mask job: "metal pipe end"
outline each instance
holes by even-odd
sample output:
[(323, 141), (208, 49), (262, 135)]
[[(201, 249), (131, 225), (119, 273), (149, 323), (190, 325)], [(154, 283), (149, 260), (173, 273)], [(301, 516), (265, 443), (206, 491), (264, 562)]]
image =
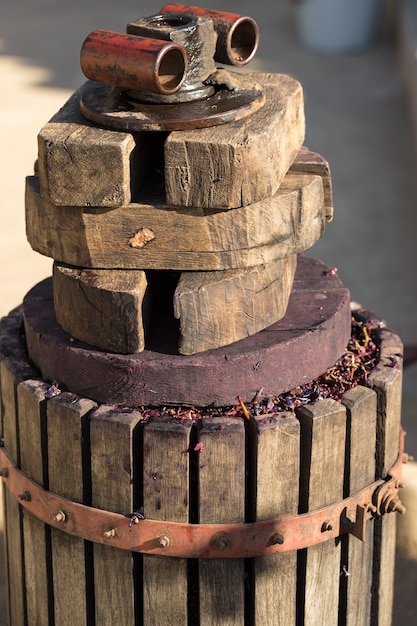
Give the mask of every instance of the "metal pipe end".
[(259, 29), (257, 23), (252, 18), (245, 16), (240, 16), (233, 24), (228, 32), (227, 41), (227, 54), (231, 65), (242, 66), (250, 62), (256, 53), (259, 43)]
[(159, 93), (167, 95), (172, 94), (178, 91), (185, 79), (188, 66), (188, 61), (186, 53), (183, 47), (173, 43), (165, 45), (157, 59), (155, 71), (156, 73), (156, 78), (159, 88)]

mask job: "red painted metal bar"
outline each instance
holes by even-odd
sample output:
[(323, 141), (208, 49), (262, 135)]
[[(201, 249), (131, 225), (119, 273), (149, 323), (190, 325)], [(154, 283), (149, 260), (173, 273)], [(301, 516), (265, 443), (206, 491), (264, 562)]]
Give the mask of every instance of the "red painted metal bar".
[[(402, 430), (399, 455), (386, 480), (380, 479), (350, 497), (316, 511), (293, 517), (271, 519), (254, 523), (232, 524), (190, 524), (140, 519), (82, 505), (45, 490), (30, 479), (17, 468), (4, 448), (0, 448), (0, 473), (5, 484), (25, 508), (40, 520), (69, 534), (91, 541), (127, 550), (150, 554), (187, 558), (234, 558), (251, 557), (296, 550), (312, 546), (348, 533), (364, 541), (366, 522), (375, 514), (379, 515), (396, 509), (392, 505), (393, 495), (397, 493), (401, 475), (404, 435)], [(406, 510), (399, 504), (397, 510), (402, 513)]]
[(104, 30), (95, 30), (88, 35), (84, 42), (81, 50), (80, 59), (81, 68), (86, 77), (94, 81), (112, 84), (127, 88), (161, 94), (173, 94), (180, 88), (185, 78), (188, 65), (187, 55), (183, 47), (178, 44), (162, 40), (120, 33)]
[(259, 30), (256, 22), (250, 17), (238, 14), (203, 8), (195, 6), (178, 3), (167, 3), (160, 11), (162, 14), (171, 13), (189, 14), (212, 19), (218, 38), (215, 56), (215, 60), (221, 63), (229, 64), (237, 66), (242, 66), (248, 63), (254, 56), (258, 47), (259, 41)]

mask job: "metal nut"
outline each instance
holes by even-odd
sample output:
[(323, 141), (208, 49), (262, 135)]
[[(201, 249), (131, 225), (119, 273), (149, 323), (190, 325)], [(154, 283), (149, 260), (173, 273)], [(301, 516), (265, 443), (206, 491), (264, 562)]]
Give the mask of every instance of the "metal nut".
[(107, 529), (109, 530), (104, 531), (103, 536), (106, 538), (112, 538), (116, 536), (116, 529), (114, 528)]
[(223, 550), (227, 548), (229, 544), (229, 542), (228, 538), (224, 535), (221, 535), (214, 538), (213, 543), (216, 548), (220, 550)]
[(24, 493), (18, 495), (18, 500), (21, 501), (30, 501), (31, 499), (31, 495), (29, 491), (22, 492)]
[(170, 544), (170, 540), (169, 537), (165, 536), (160, 536), (162, 537), (158, 537), (158, 546), (162, 549), (168, 548)]
[(284, 539), (283, 535), (277, 532), (276, 532), (272, 534), (268, 541), (268, 545), (272, 546), (273, 545), (281, 545), (284, 543)]
[(66, 520), (66, 516), (64, 512), (60, 510), (61, 511), (58, 511), (54, 517), (54, 520), (57, 522), (65, 522)]
[(217, 37), (212, 20), (207, 17), (199, 17), (191, 14), (167, 13), (137, 19), (127, 25), (127, 33), (144, 37), (167, 40), (180, 45), (186, 50), (188, 61), (188, 66), (184, 80), (179, 90), (174, 94), (167, 95), (161, 94), (140, 94), (148, 100), (162, 102), (184, 102), (207, 97), (214, 92), (213, 87), (205, 85), (204, 81), (216, 71), (214, 60)]

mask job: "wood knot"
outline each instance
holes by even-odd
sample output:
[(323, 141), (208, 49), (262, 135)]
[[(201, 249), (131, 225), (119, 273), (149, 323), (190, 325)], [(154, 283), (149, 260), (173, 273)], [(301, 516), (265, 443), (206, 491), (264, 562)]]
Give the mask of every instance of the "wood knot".
[(137, 248), (141, 248), (151, 241), (155, 239), (156, 235), (151, 229), (147, 228), (140, 228), (133, 237), (129, 239), (129, 243), (130, 247)]

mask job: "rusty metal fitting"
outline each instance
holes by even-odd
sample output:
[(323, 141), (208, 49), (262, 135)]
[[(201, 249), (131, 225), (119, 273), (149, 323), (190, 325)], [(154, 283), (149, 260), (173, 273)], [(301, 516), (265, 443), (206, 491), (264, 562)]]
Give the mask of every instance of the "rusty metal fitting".
[(409, 462), (415, 461), (413, 456), (409, 454), (404, 452), (402, 458), (402, 462), (405, 464)]
[(115, 537), (117, 533), (115, 528), (110, 528), (103, 532), (103, 536), (108, 539), (113, 538)]
[(171, 95), (143, 93), (136, 94), (137, 99), (147, 102), (187, 102), (208, 97), (214, 93), (214, 87), (203, 84), (216, 70), (214, 58), (217, 37), (212, 20), (191, 15), (168, 14), (162, 15), (156, 15), (137, 19), (127, 25), (127, 33), (132, 35), (167, 40), (182, 46), (187, 55), (188, 63), (187, 71), (181, 87), (176, 93)]
[(165, 536), (159, 536), (157, 540), (159, 548), (164, 549), (165, 549), (170, 546), (170, 541), (169, 537)]
[(66, 521), (66, 517), (65, 513), (61, 510), (55, 514), (54, 519), (55, 522), (60, 522), (62, 523)]
[(20, 501), (31, 501), (31, 495), (29, 491), (24, 491), (24, 492), (18, 495), (17, 498)]
[(0, 469), (0, 477), (7, 478), (8, 478), (9, 474), (9, 471), (7, 467)]
[(229, 542), (228, 537), (222, 534), (214, 537), (213, 536), (212, 542), (211, 542), (213, 546), (219, 550), (224, 550), (229, 546)]
[(162, 94), (173, 94), (180, 88), (184, 80), (188, 64), (186, 52), (180, 45), (172, 42), (103, 30), (95, 30), (88, 35), (83, 44), (80, 55), (81, 68), (86, 77), (92, 80), (131, 89)]
[(276, 532), (271, 535), (271, 536), (268, 541), (267, 545), (271, 546), (276, 545), (282, 545), (284, 542), (284, 538), (282, 534), (280, 533)]
[(215, 56), (215, 60), (220, 63), (238, 66), (246, 65), (254, 56), (258, 47), (259, 41), (259, 31), (256, 21), (249, 17), (237, 14), (177, 3), (168, 3), (160, 10), (161, 14), (170, 13), (189, 14), (202, 17), (209, 18), (213, 21), (214, 27), (217, 33), (217, 40)]
[(406, 509), (402, 504), (398, 496), (398, 491), (400, 487), (400, 480), (392, 477), (375, 490), (374, 497), (374, 502), (376, 506), (378, 515), (383, 515), (395, 511), (402, 515), (406, 513)]

